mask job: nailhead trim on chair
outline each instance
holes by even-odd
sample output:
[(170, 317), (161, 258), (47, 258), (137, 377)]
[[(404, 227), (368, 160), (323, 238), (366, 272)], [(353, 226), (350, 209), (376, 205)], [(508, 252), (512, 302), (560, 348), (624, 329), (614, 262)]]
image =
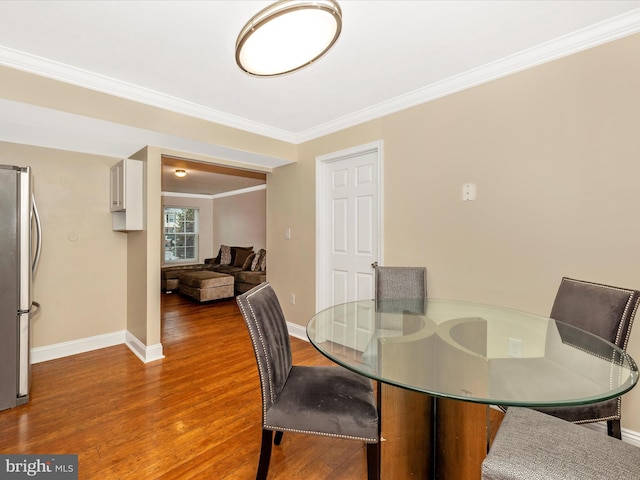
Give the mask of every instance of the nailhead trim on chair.
[(345, 435), (325, 433), (316, 431), (309, 431), (269, 425), (263, 425), (263, 428), (275, 431), (285, 431), (289, 432), (296, 433), (310, 434), (318, 436), (323, 436), (336, 438), (357, 440), (362, 441), (368, 443), (378, 443), (378, 438), (372, 438), (360, 437)]
[(623, 348), (625, 351), (629, 340), (632, 326), (635, 319), (635, 316), (637, 312), (640, 301), (637, 301), (635, 305), (632, 314), (627, 331), (627, 334), (624, 341), (623, 345), (625, 346)]
[[(267, 381), (270, 387), (269, 390), (271, 404), (275, 400), (273, 396), (273, 389), (272, 374), (269, 366), (269, 362), (266, 362), (268, 371), (266, 375), (260, 362), (256, 362), (260, 373), (261, 382)], [(259, 334), (260, 346), (261, 344), (266, 358), (267, 354), (263, 334), (257, 322), (252, 322), (258, 331)], [(267, 411), (266, 401), (263, 401), (263, 427), (266, 423)], [(259, 345), (255, 341), (255, 337), (252, 330), (249, 328), (253, 345)], [(250, 303), (249, 304), (249, 308), (251, 312), (251, 319), (255, 318), (255, 313)], [(245, 311), (246, 312), (243, 305), (239, 305), (244, 315)], [(265, 288), (263, 287), (252, 293), (252, 295)], [(259, 357), (259, 352), (255, 351), (256, 357)], [(263, 393), (264, 389), (262, 389)]]
[[(626, 350), (634, 320), (640, 301), (639, 297), (635, 299), (635, 304), (632, 304), (635, 290), (596, 283), (587, 281), (564, 277), (563, 281), (569, 282), (622, 292), (628, 295), (627, 301), (619, 322), (614, 343), (620, 347), (624, 352)], [(612, 415), (605, 417), (593, 418), (573, 421), (574, 424), (584, 424), (602, 421), (621, 420), (621, 397), (617, 397), (617, 410), (616, 415)], [(633, 308), (632, 313), (627, 328), (626, 334), (620, 346), (619, 344), (624, 326), (623, 319), (628, 315), (630, 308)], [(582, 347), (568, 342), (574, 347), (593, 355), (594, 353), (586, 350)], [(601, 355), (596, 355), (597, 357), (610, 362), (612, 358), (606, 358)]]
[[(357, 440), (369, 443), (378, 443), (378, 438), (373, 438), (335, 434), (303, 430), (273, 425), (268, 425), (266, 421), (267, 413), (266, 402), (263, 401), (263, 428), (275, 431), (285, 431), (295, 433), (310, 434), (336, 438)], [(258, 332), (260, 343), (265, 354), (267, 353), (263, 334), (258, 323), (254, 321), (255, 313), (251, 304), (249, 297), (261, 291), (266, 285), (246, 297), (251, 316), (252, 322)], [(266, 376), (260, 362), (257, 362), (260, 375), (262, 381), (267, 381), (270, 387), (271, 404), (275, 401), (272, 374), (268, 361)], [(253, 331), (249, 329), (253, 344), (257, 345)], [(246, 318), (244, 305), (240, 305), (243, 314)], [(258, 356), (258, 351), (255, 355)]]
[[(613, 290), (630, 294), (621, 317), (621, 319), (625, 317), (629, 311), (630, 306), (633, 296), (634, 291), (633, 290), (594, 283), (575, 279), (566, 278), (563, 280), (601, 288)], [(633, 318), (632, 318), (627, 329), (627, 334), (622, 345), (619, 347), (626, 351), (627, 344), (630, 334), (633, 321)], [(619, 322), (618, 330), (616, 334), (615, 342), (616, 346), (620, 340), (620, 336), (622, 332), (623, 322)], [(637, 301), (633, 309), (634, 313), (637, 311), (639, 301)]]

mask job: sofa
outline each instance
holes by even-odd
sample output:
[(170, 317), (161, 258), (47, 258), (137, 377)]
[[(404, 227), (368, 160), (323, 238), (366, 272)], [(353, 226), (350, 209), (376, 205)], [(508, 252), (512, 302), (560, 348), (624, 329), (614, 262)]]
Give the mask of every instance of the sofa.
[(204, 264), (184, 265), (176, 265), (161, 268), (161, 289), (167, 293), (178, 289), (180, 284), (179, 276), (181, 272), (192, 271), (212, 271), (234, 276), (234, 291), (236, 295), (243, 293), (266, 280), (266, 252), (263, 248), (256, 252), (250, 247), (229, 246), (221, 245), (218, 255), (214, 258), (205, 259)]

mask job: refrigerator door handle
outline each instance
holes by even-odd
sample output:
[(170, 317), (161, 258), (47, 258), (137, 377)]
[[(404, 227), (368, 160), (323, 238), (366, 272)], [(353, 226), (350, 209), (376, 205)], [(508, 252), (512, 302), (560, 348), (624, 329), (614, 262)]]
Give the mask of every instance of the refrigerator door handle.
[(32, 206), (33, 217), (35, 221), (36, 229), (36, 249), (33, 261), (32, 268), (32, 274), (34, 277), (39, 263), (41, 251), (42, 241), (42, 234), (41, 223), (35, 199), (36, 198), (32, 195)]
[(32, 307), (29, 311), (32, 317), (33, 316), (37, 314), (41, 307), (40, 303), (33, 301), (32, 303)]
[(33, 210), (32, 199), (32, 190), (30, 166), (25, 169), (19, 171), (19, 184), (18, 188), (19, 198), (19, 208), (17, 224), (18, 225), (19, 255), (18, 259), (19, 289), (19, 299), (18, 310), (29, 310), (31, 306), (32, 266), (32, 220), (31, 215)]

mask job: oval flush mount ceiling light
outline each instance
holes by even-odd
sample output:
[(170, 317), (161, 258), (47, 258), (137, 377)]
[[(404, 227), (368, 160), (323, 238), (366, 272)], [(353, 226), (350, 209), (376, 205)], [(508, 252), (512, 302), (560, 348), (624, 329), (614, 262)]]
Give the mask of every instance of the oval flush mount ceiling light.
[(176, 168), (175, 173), (176, 176), (181, 178), (186, 176), (187, 175), (186, 170), (182, 169), (177, 169)]
[(260, 11), (243, 27), (236, 41), (236, 61), (240, 68), (251, 75), (260, 76), (274, 76), (292, 72), (309, 65), (321, 57), (333, 46), (340, 34), (342, 26), (342, 12), (337, 2), (332, 0), (316, 1), (281, 0)]

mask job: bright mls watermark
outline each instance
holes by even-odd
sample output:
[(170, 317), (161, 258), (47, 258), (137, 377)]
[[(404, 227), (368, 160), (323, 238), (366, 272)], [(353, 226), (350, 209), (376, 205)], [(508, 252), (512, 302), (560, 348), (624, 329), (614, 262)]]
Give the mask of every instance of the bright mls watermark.
[(36, 479), (57, 480), (78, 480), (78, 455), (36, 455), (32, 454), (26, 455), (11, 454), (9, 455), (0, 455), (0, 480)]

